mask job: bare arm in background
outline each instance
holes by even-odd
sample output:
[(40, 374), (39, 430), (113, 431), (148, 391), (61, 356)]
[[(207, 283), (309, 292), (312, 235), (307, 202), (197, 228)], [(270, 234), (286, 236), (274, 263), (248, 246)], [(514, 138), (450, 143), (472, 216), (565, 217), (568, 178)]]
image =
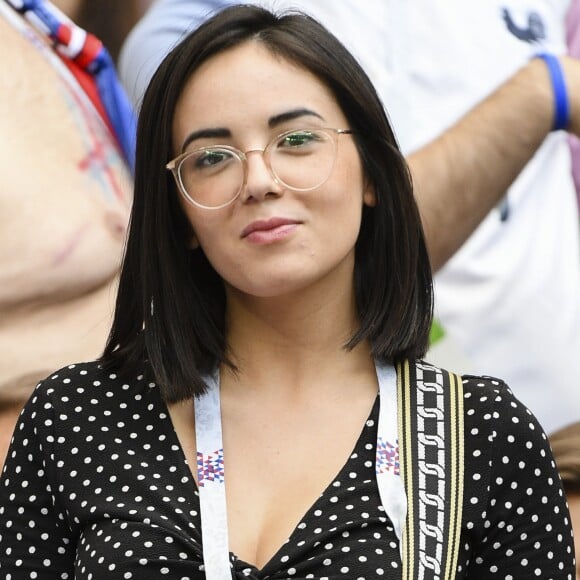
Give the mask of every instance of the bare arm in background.
[[(541, 59), (534, 59), (484, 100), (477, 105), (454, 125), (431, 142), (407, 157), (415, 185), (415, 190), (425, 228), (428, 246), (434, 271), (438, 270), (461, 246), (485, 217), (495, 206), (550, 132), (554, 115), (554, 97), (547, 66)], [(561, 61), (566, 79), (571, 108), (570, 133), (580, 135), (580, 61), (562, 56)]]

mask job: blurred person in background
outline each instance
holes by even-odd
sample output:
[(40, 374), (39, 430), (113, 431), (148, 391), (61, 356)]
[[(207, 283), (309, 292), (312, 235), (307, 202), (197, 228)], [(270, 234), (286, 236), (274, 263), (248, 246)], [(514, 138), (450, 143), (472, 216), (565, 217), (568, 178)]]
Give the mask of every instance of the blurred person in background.
[(86, 30), (91, 32), (101, 40), (107, 48), (113, 59), (116, 62), (122, 44), (127, 34), (150, 5), (152, 0), (53, 0), (53, 4), (57, 6), (77, 24)]
[[(567, 16), (567, 29), (566, 33), (568, 48), (568, 54), (576, 58), (580, 58), (580, 0), (573, 0)], [(580, 139), (572, 134), (569, 138), (572, 154), (572, 167), (574, 180), (577, 194), (580, 201)]]
[(549, 437), (554, 457), (562, 480), (570, 511), (575, 538), (576, 566), (576, 579), (580, 580), (580, 420), (552, 433)]
[[(99, 87), (92, 77), (59, 51), (65, 49), (31, 24), (37, 13), (19, 13), (11, 2), (0, 0), (0, 36), (2, 43), (0, 54), (0, 173), (3, 177), (0, 198), (0, 465), (3, 460), (18, 413), (37, 382), (47, 371), (73, 359), (95, 358), (102, 351), (109, 327), (132, 193), (132, 181), (130, 173), (131, 109), (124, 108), (123, 93), (119, 86), (114, 86), (114, 70)], [(48, 2), (38, 2), (34, 9), (61, 19)], [(77, 40), (82, 33), (75, 28)]]
[[(441, 366), (476, 374), (501, 375), (550, 431), (580, 417), (577, 378), (580, 374), (580, 258), (578, 212), (566, 131), (579, 134), (580, 62), (566, 56), (566, 27), (570, 0), (520, 2), (513, 0), (388, 2), (384, 0), (261, 0), (255, 3), (282, 8), (300, 8), (318, 18), (354, 53), (372, 79), (388, 109), (398, 140), (409, 162), (425, 230), (436, 286), (436, 314), (444, 340), (432, 346), (427, 359)], [(189, 30), (199, 25), (211, 12), (229, 4), (232, 0), (158, 0), (128, 37), (119, 60), (121, 78), (137, 106), (150, 77), (167, 51)]]

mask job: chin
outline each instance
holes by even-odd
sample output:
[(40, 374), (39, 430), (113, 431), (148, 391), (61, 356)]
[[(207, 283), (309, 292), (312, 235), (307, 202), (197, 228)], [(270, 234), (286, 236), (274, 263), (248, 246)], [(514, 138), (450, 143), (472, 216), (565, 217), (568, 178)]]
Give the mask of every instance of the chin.
[(234, 292), (250, 297), (261, 299), (271, 299), (289, 297), (297, 293), (304, 292), (316, 285), (316, 281), (311, 277), (297, 278), (296, 275), (285, 275), (287, 276), (271, 277), (271, 276), (266, 279), (258, 279), (258, 277), (251, 280), (247, 280), (243, 283), (237, 283), (234, 285), (230, 285)]

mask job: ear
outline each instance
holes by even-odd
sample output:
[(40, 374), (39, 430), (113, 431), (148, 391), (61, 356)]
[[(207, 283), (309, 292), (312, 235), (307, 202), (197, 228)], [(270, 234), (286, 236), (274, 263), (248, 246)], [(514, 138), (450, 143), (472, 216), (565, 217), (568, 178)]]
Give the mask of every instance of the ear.
[(370, 207), (375, 207), (377, 202), (376, 197), (375, 189), (373, 185), (365, 179), (365, 181), (363, 192), (363, 204)]

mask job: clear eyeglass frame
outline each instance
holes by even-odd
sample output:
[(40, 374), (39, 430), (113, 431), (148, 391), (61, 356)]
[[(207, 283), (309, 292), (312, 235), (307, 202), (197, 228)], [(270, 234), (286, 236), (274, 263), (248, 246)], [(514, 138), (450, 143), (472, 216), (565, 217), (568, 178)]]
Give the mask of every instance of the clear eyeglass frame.
[[(310, 127), (285, 131), (275, 136), (263, 149), (252, 149), (244, 152), (232, 146), (215, 144), (184, 152), (173, 159), (166, 164), (166, 169), (171, 171), (179, 191), (188, 202), (199, 208), (207, 210), (216, 210), (226, 207), (235, 201), (246, 187), (248, 174), (248, 168), (247, 155), (251, 153), (262, 153), (267, 168), (274, 180), (284, 187), (294, 191), (311, 191), (325, 184), (332, 173), (336, 159), (338, 144), (338, 136), (353, 133), (352, 129), (322, 128), (314, 128)], [(333, 156), (333, 162), (327, 175), (320, 182), (313, 186), (304, 188), (298, 188), (287, 183), (278, 176), (272, 167), (270, 160), (269, 153), (273, 146), (281, 140), (294, 134), (299, 134), (306, 132), (322, 133), (330, 137), (334, 147)], [(214, 149), (230, 151), (241, 162), (243, 170), (243, 178), (237, 191), (233, 197), (226, 202), (213, 206), (205, 205), (195, 200), (188, 192), (183, 182), (181, 171), (184, 162), (191, 157), (202, 152)]]

